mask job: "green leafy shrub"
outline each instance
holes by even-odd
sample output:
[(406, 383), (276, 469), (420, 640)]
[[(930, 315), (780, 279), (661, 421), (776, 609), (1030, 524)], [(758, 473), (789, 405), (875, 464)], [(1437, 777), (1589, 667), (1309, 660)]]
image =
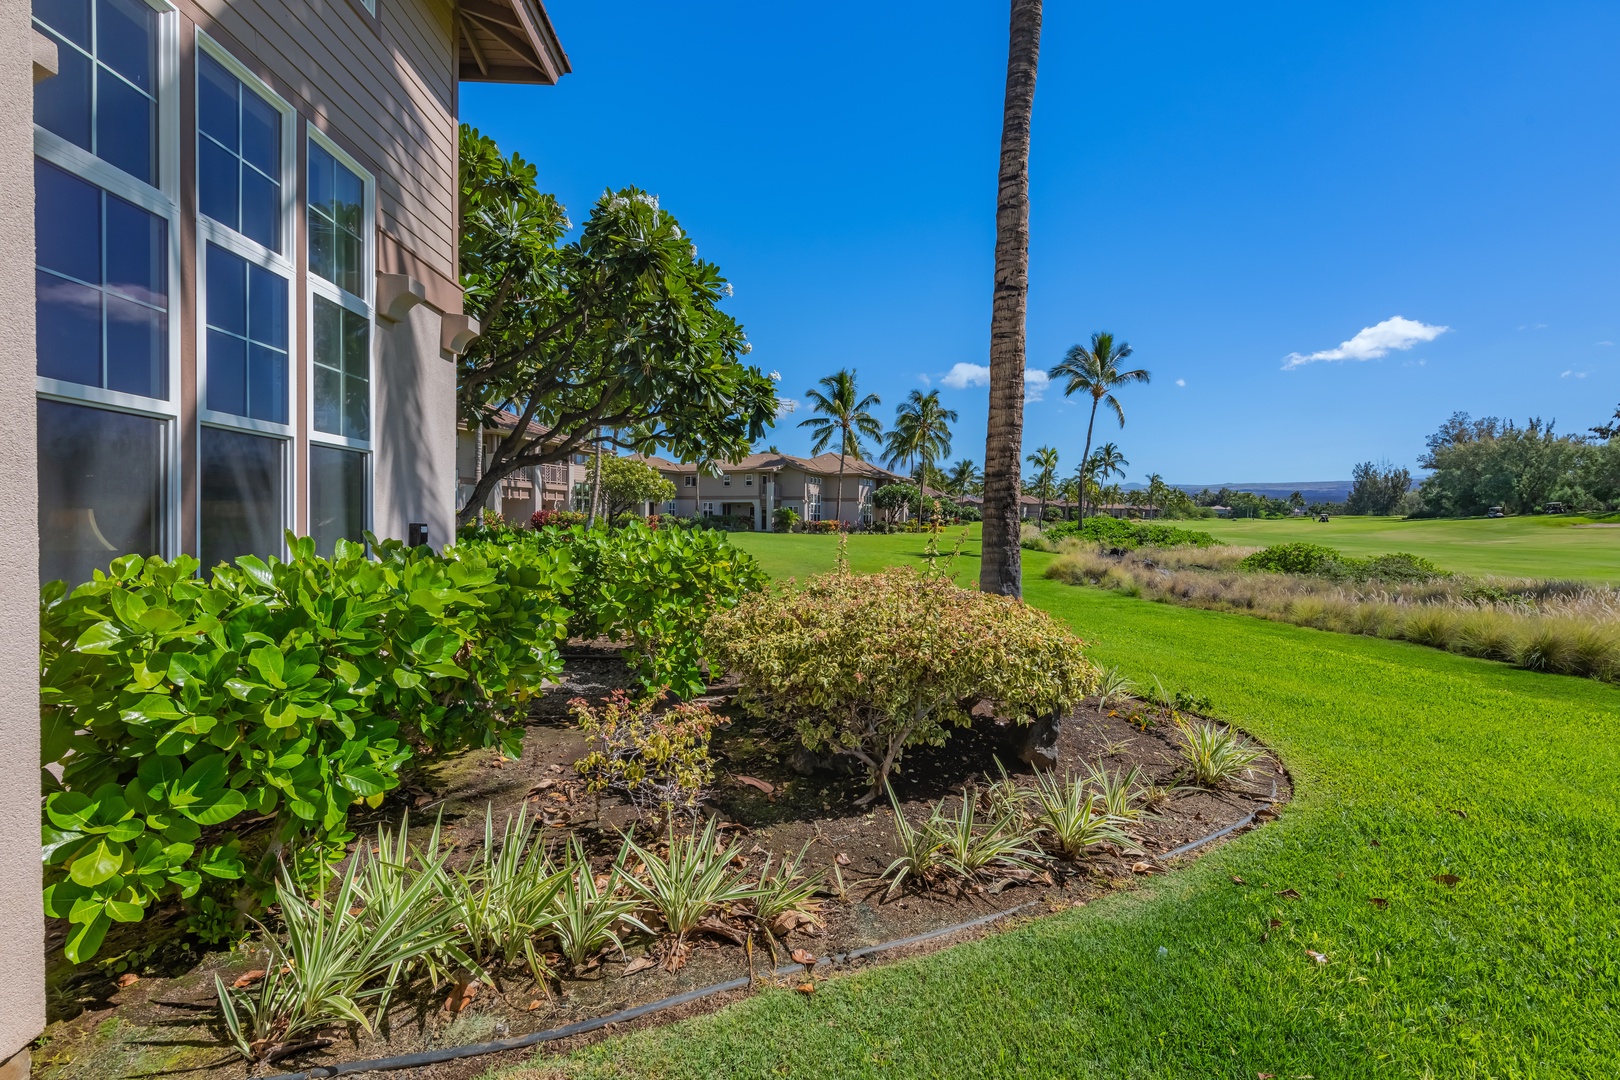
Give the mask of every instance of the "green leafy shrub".
[[(557, 599), (575, 578), (566, 552), (490, 543), (450, 547), (443, 555), (393, 542), (374, 544), (375, 559), (361, 545), (340, 542), (332, 559), (318, 558), (308, 539), (291, 539), (291, 561), (244, 558), (201, 581), (196, 560), (125, 557), (69, 595), (60, 581), (43, 587), (41, 612), (42, 761), (61, 770), (44, 772), (46, 913), (72, 923), (64, 951), (75, 963), (94, 955), (112, 921), (137, 922), (155, 900), (172, 895), (192, 899), (196, 929), (219, 924), (241, 901), (271, 897), (279, 861), (287, 862), (296, 880), (308, 880), (350, 841), (347, 810), (358, 800), (378, 804), (412, 757), (503, 743), (514, 756), (521, 742), (512, 722), (561, 666), (556, 647), (567, 614)], [(247, 846), (226, 825), (269, 817)], [(224, 904), (211, 894), (222, 890), (243, 892)]]
[(1132, 550), (1141, 546), (1172, 547), (1186, 546), (1205, 547), (1217, 545), (1221, 542), (1207, 532), (1187, 529), (1155, 522), (1131, 521), (1105, 516), (1088, 517), (1083, 523), (1060, 522), (1046, 528), (1045, 537), (1052, 541), (1073, 537), (1099, 542), (1117, 548)]
[(1321, 577), (1339, 581), (1355, 581), (1420, 582), (1450, 576), (1427, 559), (1405, 553), (1392, 553), (1362, 558), (1347, 556), (1333, 548), (1306, 542), (1295, 542), (1268, 547), (1244, 557), (1237, 565), (1240, 569), (1253, 572), (1269, 572)]
[(588, 515), (576, 511), (545, 509), (534, 512), (530, 519), (530, 528), (536, 530), (552, 528), (571, 528), (578, 525), (585, 525), (588, 521)]
[(779, 506), (772, 513), (772, 519), (773, 531), (781, 533), (789, 533), (794, 531), (800, 520), (800, 516), (794, 508), (789, 506)]
[(943, 744), (951, 727), (970, 723), (969, 709), (980, 699), (996, 703), (999, 714), (1023, 722), (1075, 705), (1097, 684), (1098, 672), (1083, 656), (1081, 642), (1047, 614), (1012, 599), (958, 587), (946, 577), (898, 567), (869, 577), (837, 572), (811, 579), (801, 592), (782, 587), (749, 598), (709, 618), (707, 633), (715, 658), (740, 680), (740, 702), (757, 715), (780, 717), (795, 724), (802, 743), (811, 750), (827, 749), (854, 757), (866, 766), (873, 787), (865, 802), (879, 794), (907, 746)]
[(653, 713), (661, 698), (635, 702), (623, 691), (615, 691), (606, 702), (597, 707), (580, 698), (570, 703), (579, 725), (589, 739), (590, 751), (574, 765), (590, 792), (620, 791), (641, 811), (657, 811), (667, 822), (678, 811), (694, 815), (713, 778), (713, 764), (709, 751), (711, 733), (723, 719), (704, 704), (682, 703), (661, 714)]
[(682, 698), (702, 692), (706, 687), (704, 622), (712, 612), (732, 607), (748, 594), (763, 587), (765, 577), (752, 557), (735, 547), (719, 532), (701, 529), (651, 529), (638, 523), (614, 531), (555, 530), (533, 535), (538, 543), (567, 544), (576, 573), (569, 632), (578, 637), (600, 637), (629, 644), (627, 661), (646, 687), (655, 690), (665, 688)]

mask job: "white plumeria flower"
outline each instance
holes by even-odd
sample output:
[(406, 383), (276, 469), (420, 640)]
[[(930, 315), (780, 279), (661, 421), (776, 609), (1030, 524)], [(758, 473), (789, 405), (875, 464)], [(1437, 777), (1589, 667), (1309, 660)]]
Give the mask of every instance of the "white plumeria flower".
[(770, 379), (776, 382), (781, 382), (782, 377), (779, 371), (774, 370), (769, 373)]
[(733, 286), (730, 282), (726, 282), (723, 287), (724, 295), (731, 298), (734, 294)]

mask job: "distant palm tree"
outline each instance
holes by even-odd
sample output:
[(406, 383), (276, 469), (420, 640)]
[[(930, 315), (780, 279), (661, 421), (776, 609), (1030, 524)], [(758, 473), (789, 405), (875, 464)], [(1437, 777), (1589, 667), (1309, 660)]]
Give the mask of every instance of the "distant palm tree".
[(982, 474), (972, 459), (961, 459), (952, 466), (946, 477), (945, 489), (955, 496), (975, 494), (982, 483)]
[(812, 454), (820, 454), (837, 439), (840, 459), (836, 504), (837, 521), (842, 522), (842, 498), (846, 458), (851, 457), (858, 461), (864, 460), (865, 449), (861, 437), (877, 440), (882, 436), (881, 424), (868, 410), (882, 403), (875, 393), (858, 397), (855, 369), (844, 369), (821, 379), (820, 384), (827, 392), (811, 389), (806, 395), (817, 415), (800, 422), (798, 426), (813, 428)]
[(1155, 473), (1148, 477), (1147, 497), (1149, 506), (1155, 509), (1161, 509), (1167, 499), (1169, 489), (1161, 474)]
[(929, 475), (932, 460), (948, 456), (951, 451), (951, 435), (949, 424), (958, 420), (958, 412), (941, 407), (938, 391), (930, 391), (927, 395), (913, 389), (905, 403), (898, 407), (894, 424), (884, 441), (885, 463), (892, 468), (903, 462), (909, 467), (914, 460), (921, 465), (917, 472), (919, 518), (921, 514), (923, 491), (923, 478)]
[(1150, 373), (1143, 369), (1121, 370), (1120, 364), (1132, 354), (1131, 346), (1123, 342), (1116, 344), (1113, 334), (1106, 332), (1093, 333), (1090, 349), (1078, 344), (1070, 347), (1063, 360), (1050, 371), (1050, 378), (1067, 380), (1064, 391), (1066, 397), (1082, 390), (1092, 397), (1091, 409), (1082, 461), (1089, 459), (1095, 418), (1099, 405), (1106, 404), (1114, 411), (1122, 428), (1124, 423), (1123, 410), (1114, 392), (1117, 388), (1132, 383), (1149, 383)]
[(999, 166), (989, 363), (990, 367), (980, 585), (983, 592), (1021, 597), (1021, 567), (1019, 487), (1024, 398), (1029, 252), (1029, 169), (1032, 117), (1043, 11), (1042, 0), (1011, 0), (1008, 55)]
[(1112, 476), (1125, 477), (1124, 466), (1130, 465), (1114, 442), (1109, 442), (1104, 444), (1090, 454), (1083, 472), (1093, 479), (1093, 486), (1099, 488)]
[(1041, 502), (1039, 528), (1044, 531), (1046, 505), (1053, 493), (1059, 458), (1058, 452), (1054, 447), (1044, 446), (1027, 456), (1026, 461), (1036, 469), (1031, 485), (1035, 490)]

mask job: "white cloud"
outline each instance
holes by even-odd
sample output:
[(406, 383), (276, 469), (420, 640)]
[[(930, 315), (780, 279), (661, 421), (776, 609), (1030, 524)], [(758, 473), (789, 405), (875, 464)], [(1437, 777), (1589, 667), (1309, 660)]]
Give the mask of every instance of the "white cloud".
[(930, 375), (926, 373), (920, 373), (917, 377), (920, 382), (925, 386), (932, 386), (932, 379)]
[(1582, 379), (1587, 378), (1588, 372), (1576, 372), (1572, 370), (1566, 370), (1561, 373), (1561, 378), (1569, 378)]
[[(953, 389), (966, 389), (972, 387), (984, 387), (989, 385), (990, 367), (971, 363), (959, 362), (939, 380), (943, 386)], [(1025, 367), (1025, 404), (1042, 400), (1051, 380), (1045, 371), (1039, 368)]]
[(1175, 380), (1175, 385), (1178, 387), (1185, 387), (1186, 385), (1185, 379), (1179, 378)]
[(964, 389), (969, 387), (988, 386), (990, 371), (989, 367), (972, 363), (958, 362), (941, 380), (942, 385), (954, 389)]
[(1615, 342), (1608, 340), (1604, 340), (1596, 343), (1597, 346), (1604, 347), (1612, 347)]
[(1289, 370), (1317, 361), (1363, 361), (1381, 358), (1393, 350), (1407, 350), (1419, 343), (1432, 341), (1451, 328), (1444, 326), (1430, 325), (1398, 316), (1394, 316), (1370, 327), (1364, 328), (1350, 339), (1333, 348), (1307, 354), (1291, 353), (1285, 359), (1282, 370)]

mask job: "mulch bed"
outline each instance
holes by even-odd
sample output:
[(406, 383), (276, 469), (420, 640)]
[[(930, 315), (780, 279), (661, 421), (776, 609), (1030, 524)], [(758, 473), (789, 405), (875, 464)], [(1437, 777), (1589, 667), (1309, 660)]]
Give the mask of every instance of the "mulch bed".
[[(1263, 758), (1245, 790), (1178, 789), (1132, 833), (1132, 846), (1106, 849), (1073, 869), (954, 892), (905, 890), (890, 898), (877, 879), (897, 853), (889, 806), (857, 807), (865, 780), (838, 770), (809, 769), (780, 730), (732, 710), (725, 685), (713, 687), (713, 702), (733, 719), (715, 733), (716, 784), (709, 806), (756, 867), (768, 853), (793, 853), (808, 844), (805, 868), (824, 877), (822, 923), (795, 931), (777, 946), (779, 963), (794, 949), (824, 957), (945, 927), (1035, 900), (1048, 912), (1080, 904), (1167, 869), (1162, 855), (1289, 798), (1292, 785), (1278, 761)], [(183, 1073), (209, 1080), (247, 1076), (245, 1063), (220, 1041), (214, 987), (216, 972), (228, 982), (256, 965), (251, 954), (197, 954), (174, 929), (174, 916), (155, 913), (120, 945), (110, 939), (102, 954), (108, 967), (52, 971), (50, 1007), (53, 1021), (34, 1055), (35, 1075), (64, 1080)], [(493, 806), (497, 824), (526, 801), (545, 823), (539, 834), (553, 846), (572, 832), (604, 863), (618, 850), (620, 833), (635, 826), (635, 811), (618, 799), (587, 794), (571, 766), (586, 750), (567, 707), (573, 697), (597, 699), (631, 683), (627, 671), (612, 649), (575, 645), (560, 683), (535, 703), (520, 761), (503, 760), (496, 750), (471, 753), (418, 770), (378, 810), (354, 822), (360, 837), (411, 812), (413, 834), (441, 815), (446, 843), (456, 846), (451, 865), (465, 863), (482, 843), (486, 806)], [(606, 957), (595, 969), (542, 991), (525, 974), (507, 973), (499, 987), (484, 986), (453, 1015), (444, 989), (404, 1001), (392, 1014), (388, 1034), (333, 1032), (329, 1045), (280, 1061), (275, 1072), (485, 1041), (553, 1028), (749, 974), (750, 957), (735, 941), (709, 934), (697, 938), (684, 965), (672, 973), (642, 958), (659, 955), (653, 941), (633, 940), (626, 958)], [(1060, 771), (1079, 773), (1099, 759), (1110, 771), (1140, 767), (1146, 783), (1174, 787), (1179, 761), (1167, 712), (1128, 698), (1101, 709), (1086, 701), (1063, 722), (1057, 746)], [(954, 732), (944, 747), (909, 751), (894, 787), (907, 818), (921, 821), (934, 803), (999, 778), (998, 760), (1023, 784), (1034, 777), (1007, 749), (1007, 727), (986, 719)], [(480, 1075), (499, 1060), (483, 1058), (410, 1071), (409, 1076), (451, 1080)], [(716, 1008), (739, 995), (728, 993), (647, 1019), (655, 1023)], [(976, 929), (885, 955), (884, 960), (946, 946), (986, 932)], [(757, 947), (751, 965), (760, 974), (776, 966), (767, 948)], [(119, 949), (148, 942), (119, 961)], [(59, 942), (52, 941), (54, 963), (61, 964)]]

